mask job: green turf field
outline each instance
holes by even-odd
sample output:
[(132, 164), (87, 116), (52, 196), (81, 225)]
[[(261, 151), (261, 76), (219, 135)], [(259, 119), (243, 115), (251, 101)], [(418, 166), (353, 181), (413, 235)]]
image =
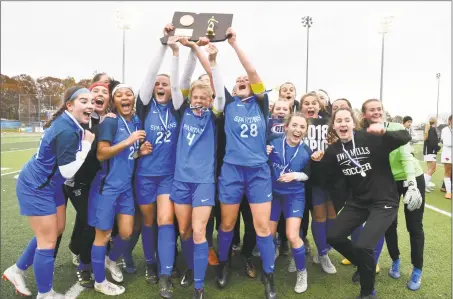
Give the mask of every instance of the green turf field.
[[(399, 240), (402, 263), (402, 277), (398, 280), (391, 279), (387, 274), (391, 262), (385, 246), (380, 261), (381, 272), (376, 279), (376, 288), (380, 298), (405, 299), (430, 298), (451, 298), (452, 270), (452, 260), (451, 217), (426, 208), (424, 221), (425, 239), (424, 270), (421, 289), (417, 292), (408, 291), (405, 284), (411, 272), (409, 238), (405, 227), (404, 214), (400, 208), (399, 221)], [(2, 191), (1, 204), (1, 250), (0, 271), (2, 272), (16, 260), (32, 236), (26, 218), (20, 216), (15, 191), (16, 174), (35, 152), (40, 138), (35, 134), (10, 134), (2, 137), (1, 144), (1, 187)], [(295, 273), (287, 273), (286, 268), (288, 263), (286, 258), (278, 257), (276, 264), (276, 279), (279, 298), (312, 298), (329, 299), (356, 298), (360, 286), (352, 284), (351, 279), (354, 270), (353, 266), (344, 266), (340, 264), (342, 257), (334, 251), (329, 256), (339, 272), (335, 275), (324, 274), (319, 266), (312, 263), (310, 259), (307, 263), (309, 288), (305, 293), (299, 295), (294, 293)], [(206, 298), (263, 298), (263, 287), (258, 278), (252, 279), (246, 278), (240, 257), (235, 257), (233, 261), (231, 283), (225, 290), (219, 291), (214, 284), (213, 268), (209, 267), (206, 280)], [(54, 287), (56, 291), (64, 293), (76, 283), (75, 266), (72, 265), (68, 242), (74, 221), (73, 207), (69, 206), (67, 214), (67, 231), (64, 236), (55, 267)], [(123, 284), (126, 288), (126, 292), (120, 298), (158, 298), (158, 287), (146, 285), (144, 278), (144, 263), (141, 242), (139, 242), (134, 252), (135, 261), (138, 267), (138, 273), (134, 275), (126, 275)], [(451, 201), (444, 199), (444, 194), (439, 191), (443, 175), (443, 167), (439, 166), (433, 178), (436, 188), (435, 192), (427, 194), (427, 204), (447, 212), (451, 214)], [(191, 298), (192, 288), (184, 289), (175, 281), (174, 299)], [(1, 299), (16, 298), (12, 285), (2, 281), (0, 295)], [(37, 291), (34, 283), (33, 269), (28, 269), (27, 284), (35, 296)], [(78, 298), (107, 298), (91, 290), (82, 292)], [(178, 262), (180, 270), (184, 270), (184, 262), (181, 258)], [(420, 160), (420, 146), (416, 146), (416, 155)], [(256, 265), (259, 265), (259, 259), (255, 258)]]

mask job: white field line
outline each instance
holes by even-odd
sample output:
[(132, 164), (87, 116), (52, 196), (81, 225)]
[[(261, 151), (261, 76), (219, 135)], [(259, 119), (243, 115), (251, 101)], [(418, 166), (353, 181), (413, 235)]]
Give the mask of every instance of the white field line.
[(1, 167), (1, 171), (9, 169), (10, 168), (5, 168)]
[(450, 213), (435, 207), (427, 204), (425, 202), (425, 207), (426, 207), (432, 210), (449, 217), (451, 218), (452, 216), (452, 214)]
[(19, 173), (21, 171), (19, 170), (17, 171), (15, 171), (7, 173), (2, 173), (1, 176), (13, 174)]
[(85, 290), (85, 288), (81, 286), (79, 282), (76, 282), (65, 294), (65, 299), (74, 299), (78, 297), (79, 296), (81, 292)]
[(37, 150), (37, 147), (35, 148), (21, 149), (15, 150), (1, 151), (0, 153), (4, 154), (3, 153), (17, 152), (22, 151)]

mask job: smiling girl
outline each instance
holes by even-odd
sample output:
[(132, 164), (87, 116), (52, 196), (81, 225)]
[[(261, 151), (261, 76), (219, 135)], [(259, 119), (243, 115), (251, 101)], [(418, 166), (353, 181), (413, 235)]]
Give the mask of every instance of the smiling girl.
[(296, 112), (285, 119), (285, 136), (271, 141), (267, 151), (270, 152), (270, 163), (272, 172), (273, 184), (273, 196), (271, 216), (271, 232), (275, 236), (279, 219), (282, 212), (286, 220), (286, 234), (291, 245), (293, 258), (294, 258), (297, 271), (297, 281), (294, 289), (296, 293), (301, 293), (306, 291), (307, 287), (307, 273), (305, 265), (305, 247), (299, 233), (303, 216), (305, 201), (304, 182), (308, 179), (310, 163), (310, 158), (311, 152), (303, 141), (303, 137), (306, 135), (308, 126), (306, 118), (299, 112)]
[(63, 99), (64, 103), (48, 122), (37, 152), (34, 156), (24, 167), (20, 173), (17, 183), (16, 191), (19, 202), (21, 215), (27, 216), (30, 225), (36, 237), (32, 239), (18, 261), (4, 272), (3, 277), (14, 284), (18, 293), (28, 296), (32, 294), (25, 285), (24, 272), (29, 265), (33, 264), (38, 292), (37, 299), (64, 298), (64, 295), (56, 293), (52, 288), (54, 268), (54, 255), (57, 238), (64, 231), (66, 216), (65, 198), (63, 192), (63, 184), (66, 179), (71, 179), (83, 164), (94, 139), (94, 135), (82, 128), (80, 124), (88, 124), (93, 110), (93, 98), (88, 89), (81, 87), (73, 87), (66, 90)]

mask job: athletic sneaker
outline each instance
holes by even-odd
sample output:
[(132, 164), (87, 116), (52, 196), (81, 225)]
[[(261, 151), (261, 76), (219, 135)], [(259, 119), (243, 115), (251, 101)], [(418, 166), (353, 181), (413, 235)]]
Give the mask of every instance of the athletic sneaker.
[(323, 256), (319, 256), (319, 260), (323, 270), (327, 273), (329, 274), (333, 274), (337, 273), (335, 266), (332, 263), (328, 255), (329, 254), (327, 254)]
[(410, 290), (415, 291), (419, 289), (421, 285), (421, 282), (422, 270), (418, 269), (414, 267), (410, 280), (408, 282), (407, 286)]
[(108, 271), (110, 272), (111, 276), (114, 281), (119, 283), (123, 281), (123, 274), (120, 268), (115, 261), (110, 260), (110, 259), (107, 255), (105, 261), (105, 266)]
[(316, 253), (313, 257), (313, 262), (316, 264), (320, 264), (319, 257), (318, 253)]
[(74, 265), (78, 267), (80, 263), (79, 255), (77, 255), (71, 252), (72, 256), (72, 262)]
[(431, 189), (431, 191), (433, 191), (436, 185), (432, 182), (431, 181), (427, 184), (427, 188)]
[(186, 269), (182, 278), (180, 282), (180, 285), (183, 287), (187, 287), (191, 285), (194, 281), (194, 270), (192, 269)]
[(43, 294), (39, 292), (36, 298), (37, 299), (65, 299), (65, 295), (58, 293), (57, 293), (52, 289), (48, 292)]
[(194, 289), (193, 299), (204, 299), (204, 289)]
[(393, 260), (392, 264), (391, 268), (390, 268), (388, 273), (390, 277), (391, 277), (395, 279), (399, 279), (400, 277), (400, 259), (398, 259), (394, 261)]
[(452, 193), (450, 192), (451, 193), (446, 193), (445, 196), (445, 198), (451, 200), (452, 198)]
[(289, 259), (288, 272), (293, 273), (297, 271), (297, 270), (294, 258), (291, 256)]
[(92, 274), (90, 270), (77, 270), (77, 275), (79, 284), (83, 287), (88, 288), (93, 288), (94, 286), (94, 280), (92, 276)]
[(123, 294), (125, 292), (125, 288), (122, 286), (117, 285), (106, 280), (105, 280), (101, 283), (99, 283), (95, 282), (94, 287), (95, 291), (101, 293), (105, 295), (112, 296)]
[(307, 270), (305, 269), (301, 271), (298, 271), (297, 273), (297, 277), (296, 284), (294, 290), (295, 292), (300, 294), (301, 293), (305, 292), (307, 289)]
[(253, 263), (252, 258), (248, 258), (244, 257), (243, 260), (244, 267), (246, 275), (251, 278), (255, 278), (256, 276), (256, 271)]
[(32, 295), (31, 291), (27, 288), (25, 281), (25, 272), (21, 270), (15, 264), (6, 269), (2, 276), (2, 278), (6, 281), (10, 281), (14, 286), (16, 290), (16, 293), (20, 294), (24, 296), (30, 296)]

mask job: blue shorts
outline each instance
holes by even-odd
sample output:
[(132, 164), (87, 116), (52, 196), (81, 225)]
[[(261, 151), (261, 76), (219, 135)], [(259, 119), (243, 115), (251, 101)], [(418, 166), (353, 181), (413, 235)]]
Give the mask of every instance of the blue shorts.
[(134, 189), (135, 187), (136, 200), (139, 205), (145, 205), (154, 203), (157, 199), (157, 196), (164, 194), (170, 194), (172, 189), (173, 175), (161, 176), (142, 176), (136, 175), (135, 180)]
[(305, 196), (303, 192), (301, 193), (290, 194), (284, 195), (280, 195), (274, 194), (272, 202), (271, 216), (270, 219), (271, 221), (278, 222), (281, 214), (283, 210), (283, 212), (285, 219), (291, 218), (292, 217), (303, 218), (303, 215), (305, 207)]
[(174, 179), (172, 190), (170, 196), (170, 200), (177, 204), (193, 205), (191, 207), (208, 206), (215, 206), (215, 183), (193, 183), (181, 182)]
[(255, 167), (248, 167), (235, 165), (224, 162), (221, 169), (221, 173), (219, 179), (219, 199), (222, 204), (240, 204), (244, 194), (244, 192), (250, 204), (254, 204), (263, 203), (272, 201), (272, 185), (270, 168), (268, 164), (264, 163)]
[(57, 210), (56, 208), (66, 204), (65, 196), (63, 190), (63, 183), (57, 183), (57, 188), (53, 188), (49, 186), (47, 186), (42, 189), (37, 189), (31, 190), (29, 185), (21, 181), (19, 176), (16, 186), (16, 193), (19, 203), (20, 210), (20, 214), (24, 216), (46, 216), (56, 214)]
[(311, 194), (312, 198), (311, 198), (313, 207), (314, 206), (317, 206), (323, 204), (324, 204), (329, 200), (328, 192), (320, 187), (318, 186), (314, 186), (313, 185)]
[(135, 214), (135, 207), (132, 188), (130, 188), (124, 192), (117, 194), (108, 195), (99, 193), (99, 186), (93, 186), (90, 190), (88, 209), (88, 221), (89, 225), (101, 230), (107, 231), (112, 229), (115, 217), (118, 214), (122, 214), (134, 216)]

